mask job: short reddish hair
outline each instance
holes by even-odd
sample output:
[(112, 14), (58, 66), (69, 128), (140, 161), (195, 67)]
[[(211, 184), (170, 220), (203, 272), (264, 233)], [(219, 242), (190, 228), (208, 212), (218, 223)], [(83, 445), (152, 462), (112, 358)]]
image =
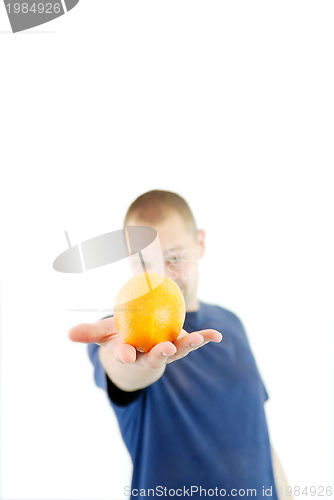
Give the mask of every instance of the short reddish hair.
[(187, 202), (179, 195), (173, 192), (158, 190), (152, 190), (141, 195), (131, 204), (126, 214), (124, 221), (124, 228), (127, 224), (127, 221), (132, 217), (144, 222), (155, 224), (162, 222), (174, 212), (179, 215), (183, 219), (188, 230), (194, 234), (194, 236), (197, 235), (197, 226), (193, 215)]

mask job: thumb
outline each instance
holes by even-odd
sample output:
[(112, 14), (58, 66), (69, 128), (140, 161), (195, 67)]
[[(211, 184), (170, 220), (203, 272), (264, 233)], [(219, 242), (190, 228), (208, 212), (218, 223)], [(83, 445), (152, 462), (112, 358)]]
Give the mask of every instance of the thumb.
[(95, 343), (103, 345), (113, 339), (118, 333), (115, 324), (114, 318), (107, 318), (90, 324), (88, 323), (83, 323), (75, 326), (70, 329), (68, 333), (69, 339), (74, 342), (87, 343)]

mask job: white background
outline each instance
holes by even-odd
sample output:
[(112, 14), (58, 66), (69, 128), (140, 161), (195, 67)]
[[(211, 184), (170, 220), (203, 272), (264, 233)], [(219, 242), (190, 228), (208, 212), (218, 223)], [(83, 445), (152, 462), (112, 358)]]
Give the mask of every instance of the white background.
[(291, 486), (330, 486), (333, 481), (333, 211), (333, 69), (334, 39), (332, 2), (218, 2), (81, 0), (78, 6), (64, 17), (25, 33), (11, 34), (4, 6), (0, 5), (1, 78), (0, 83), (1, 161), (1, 499), (123, 499), (123, 487), (130, 484), (131, 462), (120, 436), (118, 424), (104, 392), (96, 387), (86, 346), (69, 342), (67, 330), (76, 323), (97, 320), (102, 314), (65, 312), (69, 307), (110, 307), (119, 285), (120, 267), (108, 266), (80, 276), (59, 274), (51, 266), (56, 256), (67, 248), (64, 230), (68, 230), (72, 244), (121, 227), (126, 208), (141, 193), (156, 188), (176, 191), (187, 199), (200, 226), (207, 231), (207, 251), (200, 268), (200, 300), (219, 304), (235, 312), (243, 322), (270, 398), (265, 405), (271, 439)]

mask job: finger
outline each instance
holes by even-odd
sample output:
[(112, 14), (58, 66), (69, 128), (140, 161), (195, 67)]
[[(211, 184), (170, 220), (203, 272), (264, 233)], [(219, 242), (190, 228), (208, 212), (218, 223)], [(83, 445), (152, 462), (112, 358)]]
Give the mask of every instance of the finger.
[(211, 341), (215, 342), (219, 342), (223, 339), (221, 333), (215, 330), (210, 329), (206, 330), (202, 330), (198, 332), (194, 332), (180, 338), (175, 341), (175, 345), (177, 349), (177, 351), (175, 355), (167, 359), (167, 363), (169, 363), (185, 356), (190, 352), (199, 348), (205, 345)]
[(103, 345), (110, 341), (114, 336), (118, 334), (115, 324), (114, 318), (107, 318), (91, 324), (87, 323), (83, 323), (75, 326), (69, 330), (68, 335), (69, 339), (74, 342), (89, 343), (96, 343), (100, 345)]
[(137, 352), (136, 348), (129, 344), (126, 344), (119, 336), (112, 341), (107, 343), (105, 347), (113, 353), (116, 360), (122, 363), (126, 364), (135, 362), (137, 358)]
[(189, 347), (197, 347), (201, 345), (210, 341), (216, 342), (220, 342), (222, 340), (222, 336), (220, 332), (210, 329), (202, 330), (197, 332), (193, 332), (182, 336), (182, 337), (179, 336), (175, 343), (178, 350), (182, 348)]
[(204, 338), (205, 342), (207, 342), (211, 341), (217, 343), (218, 343), (222, 340), (223, 336), (219, 331), (212, 329), (208, 329), (206, 330), (202, 330), (199, 332)]
[(166, 362), (169, 356), (173, 356), (177, 351), (176, 347), (172, 342), (166, 341), (167, 342), (162, 342), (153, 347), (148, 353), (139, 353), (138, 359), (141, 364), (146, 367), (156, 369), (162, 367)]
[(187, 333), (189, 332), (187, 332), (183, 329), (181, 329), (181, 331), (177, 338), (178, 339), (183, 337), (190, 334)]
[(203, 335), (198, 332), (194, 332), (176, 340), (175, 345), (177, 349), (176, 355), (169, 359), (169, 361), (181, 358), (185, 356), (194, 349), (204, 344), (205, 340)]
[(196, 332), (188, 333), (183, 329), (182, 329), (178, 337), (177, 336), (177, 340), (182, 338), (186, 336), (193, 335), (194, 333), (202, 335), (205, 339), (209, 341), (220, 342), (222, 339), (222, 334), (216, 330), (212, 329), (201, 330)]

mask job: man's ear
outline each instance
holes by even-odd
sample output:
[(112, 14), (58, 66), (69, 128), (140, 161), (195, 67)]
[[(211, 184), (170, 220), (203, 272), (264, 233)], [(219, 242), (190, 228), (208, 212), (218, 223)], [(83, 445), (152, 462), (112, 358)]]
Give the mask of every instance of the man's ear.
[(203, 229), (199, 229), (201, 230), (198, 230), (198, 241), (200, 252), (200, 258), (202, 258), (204, 254), (206, 248), (205, 245), (205, 232)]

